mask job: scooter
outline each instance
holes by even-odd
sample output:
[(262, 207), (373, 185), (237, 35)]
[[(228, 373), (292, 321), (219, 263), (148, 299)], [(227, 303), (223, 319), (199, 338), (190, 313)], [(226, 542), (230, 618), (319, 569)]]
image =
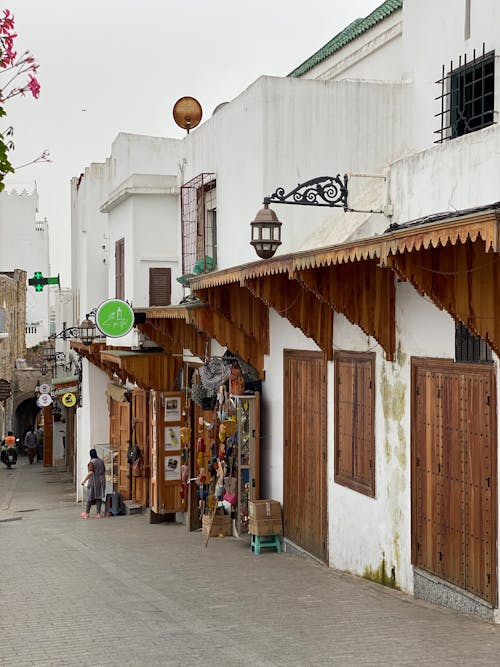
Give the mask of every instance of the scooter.
[(8, 469), (12, 469), (10, 468), (17, 463), (17, 452), (15, 446), (8, 444), (7, 445), (3, 444), (1, 451), (1, 461), (5, 464)]

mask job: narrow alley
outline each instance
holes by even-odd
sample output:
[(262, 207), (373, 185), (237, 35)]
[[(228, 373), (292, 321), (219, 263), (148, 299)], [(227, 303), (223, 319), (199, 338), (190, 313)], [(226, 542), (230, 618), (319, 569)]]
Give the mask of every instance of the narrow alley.
[(195, 665), (214, 666), (237, 665), (274, 666), (283, 665), (499, 665), (500, 627), (413, 599), (401, 593), (309, 562), (288, 554), (268, 553), (253, 555), (245, 542), (234, 538), (212, 538), (206, 549), (201, 533), (188, 533), (183, 526), (170, 524), (150, 525), (145, 515), (82, 520), (67, 473), (57, 473), (38, 464), (30, 466), (23, 456), (14, 470), (0, 469), (0, 554), (4, 569), (1, 586), (1, 618), (0, 665)]

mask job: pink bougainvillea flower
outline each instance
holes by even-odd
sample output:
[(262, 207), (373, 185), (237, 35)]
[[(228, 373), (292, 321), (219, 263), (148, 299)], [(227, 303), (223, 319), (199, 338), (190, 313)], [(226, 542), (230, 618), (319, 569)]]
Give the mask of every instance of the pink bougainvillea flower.
[(36, 99), (39, 97), (40, 91), (41, 88), (39, 83), (36, 78), (31, 75), (30, 76), (30, 80), (27, 86), (31, 92), (34, 98)]
[(3, 13), (4, 14), (3, 18), (0, 18), (0, 33), (4, 32), (5, 33), (10, 30), (14, 30), (14, 18), (11, 14), (9, 9), (5, 9)]
[(13, 64), (15, 59), (17, 55), (17, 52), (13, 50), (13, 47), (12, 42), (7, 44), (6, 51), (7, 57), (7, 61), (9, 64)]

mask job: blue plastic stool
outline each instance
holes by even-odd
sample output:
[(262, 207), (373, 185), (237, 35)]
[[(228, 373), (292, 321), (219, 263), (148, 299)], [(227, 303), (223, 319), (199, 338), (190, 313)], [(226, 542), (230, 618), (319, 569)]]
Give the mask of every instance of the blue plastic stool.
[(261, 554), (261, 548), (275, 548), (278, 553), (282, 552), (281, 551), (281, 544), (279, 535), (259, 536), (251, 534), (251, 551), (257, 554)]

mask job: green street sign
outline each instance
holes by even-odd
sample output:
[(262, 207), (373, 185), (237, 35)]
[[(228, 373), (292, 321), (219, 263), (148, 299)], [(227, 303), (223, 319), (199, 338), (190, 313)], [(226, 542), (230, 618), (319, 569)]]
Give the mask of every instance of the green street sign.
[(134, 312), (129, 304), (123, 300), (115, 299), (109, 299), (101, 304), (98, 308), (96, 314), (96, 324), (99, 330), (106, 336), (116, 338), (124, 336), (130, 332), (134, 325)]
[(28, 280), (28, 284), (35, 287), (35, 291), (39, 292), (43, 291), (44, 285), (54, 284), (59, 285), (60, 283), (59, 275), (56, 277), (44, 277), (42, 272), (36, 271), (33, 277)]

